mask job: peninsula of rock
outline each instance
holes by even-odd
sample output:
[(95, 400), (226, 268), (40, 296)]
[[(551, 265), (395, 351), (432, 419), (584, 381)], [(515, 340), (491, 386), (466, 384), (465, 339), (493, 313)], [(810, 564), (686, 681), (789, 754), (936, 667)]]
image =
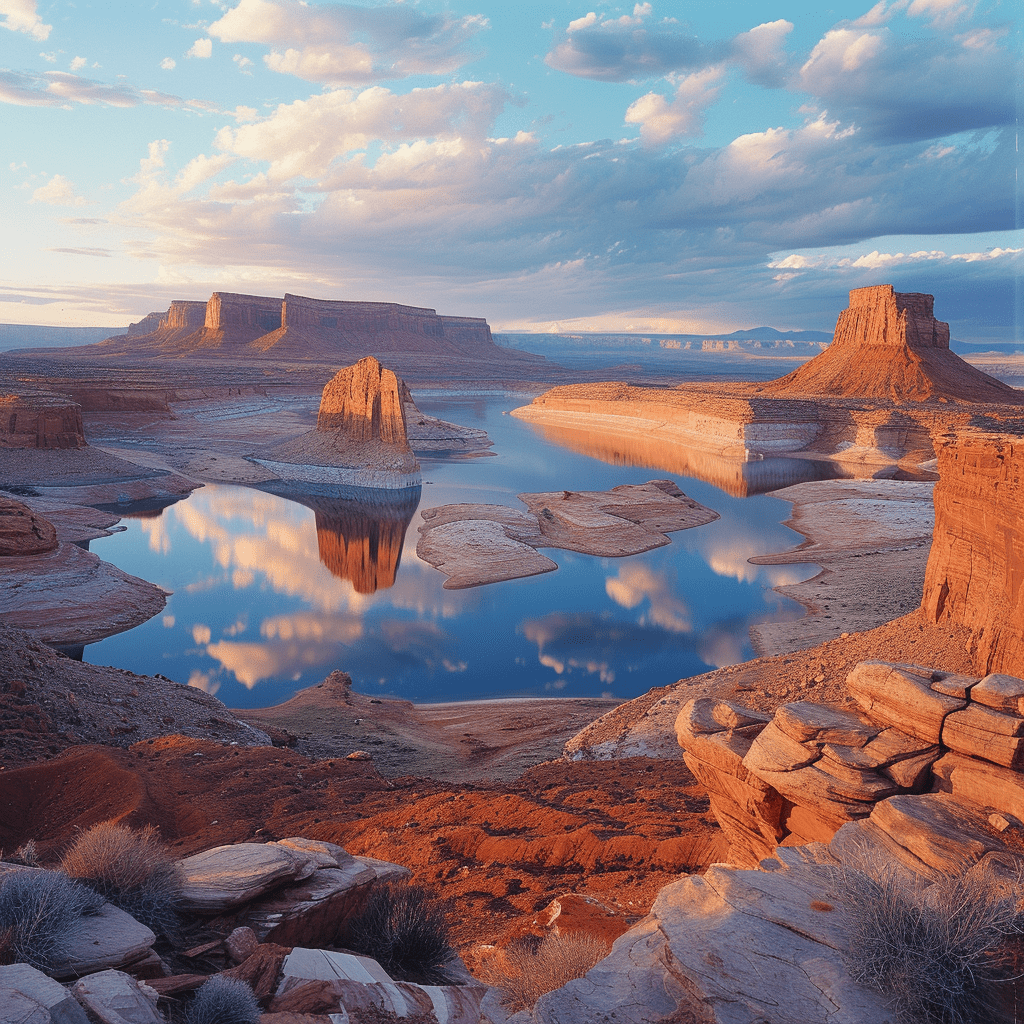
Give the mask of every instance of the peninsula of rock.
[[(948, 326), (933, 317), (933, 296), (917, 293), (897, 293), (890, 284), (851, 290), (849, 308), (840, 315), (831, 346), (787, 377), (764, 383), (700, 383), (655, 390), (618, 383), (565, 385), (553, 388), (512, 414), (537, 426), (553, 440), (612, 461), (634, 461), (656, 448), (658, 459), (746, 494), (758, 489), (754, 478), (766, 475), (768, 487), (786, 482), (785, 460), (797, 459), (829, 463), (837, 475), (892, 475), (934, 457), (936, 440), (949, 430), (967, 424), (973, 415), (1020, 416), (1024, 407), (1024, 393), (977, 370), (950, 351)], [(755, 472), (762, 459), (772, 466), (763, 473)]]
[(420, 468), (408, 442), (402, 387), (394, 372), (385, 368), (371, 355), (338, 371), (323, 389), (316, 428), (292, 440), (274, 446), (253, 457), (254, 461), (284, 481), (313, 486), (368, 488), (399, 491), (417, 487), (420, 483)]

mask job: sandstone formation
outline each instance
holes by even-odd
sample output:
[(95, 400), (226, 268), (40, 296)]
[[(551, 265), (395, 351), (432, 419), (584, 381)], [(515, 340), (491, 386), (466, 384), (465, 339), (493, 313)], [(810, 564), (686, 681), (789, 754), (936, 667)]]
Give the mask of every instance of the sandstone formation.
[[(700, 697), (685, 704), (677, 719), (677, 736), (689, 769), (707, 787), (715, 814), (730, 841), (733, 862), (751, 865), (779, 846), (831, 841), (835, 835), (855, 836), (884, 850), (889, 860), (925, 877), (968, 864), (1003, 845), (996, 836), (969, 844), (975, 829), (940, 823), (960, 813), (945, 797), (903, 805), (897, 796), (935, 792), (972, 805), (1014, 816), (1024, 814), (1024, 680), (1002, 675), (975, 678), (906, 665), (872, 661), (859, 663), (846, 682), (860, 709), (856, 712), (801, 701), (781, 706), (771, 718), (726, 701)], [(934, 846), (939, 832), (957, 833), (955, 864)], [(901, 810), (905, 805), (925, 816), (924, 839)]]
[(86, 447), (80, 407), (65, 395), (42, 391), (0, 395), (0, 449), (73, 449)]
[(565, 385), (553, 388), (512, 414), (554, 433), (552, 438), (583, 450), (625, 451), (629, 458), (666, 469), (685, 465), (686, 471), (746, 494), (761, 475), (743, 467), (747, 463), (794, 455), (838, 464), (837, 475), (877, 476), (882, 466), (888, 476), (932, 458), (935, 437), (969, 422), (971, 404), (980, 412), (1021, 416), (1024, 394), (970, 366), (948, 349), (948, 327), (933, 318), (931, 295), (895, 292), (890, 284), (850, 291), (850, 307), (841, 314), (831, 346), (795, 372), (771, 383), (689, 383), (672, 389), (643, 388), (619, 383)]
[(622, 557), (670, 543), (665, 533), (704, 525), (719, 518), (718, 514), (687, 497), (671, 480), (656, 480), (640, 485), (622, 485), (605, 492), (581, 492), (567, 491), (518, 495), (529, 510), (527, 514), (504, 506), (467, 504), (443, 506), (424, 510), (417, 555), (449, 576), (443, 587), (457, 589), (543, 573), (557, 568), (556, 563), (535, 552), (538, 547), (560, 548), (603, 557)]
[(973, 634), (975, 670), (980, 673), (1003, 672), (1024, 676), (1024, 437), (981, 431), (965, 431), (946, 439), (938, 451), (940, 480), (935, 489), (935, 528), (922, 599), (923, 612), (931, 621), (969, 626)]
[(921, 293), (896, 293), (892, 285), (880, 285), (850, 290), (850, 306), (840, 314), (830, 347), (789, 375), (757, 388), (760, 394), (777, 397), (794, 396), (852, 396), (883, 399), (898, 404), (931, 400), (1024, 405), (1024, 398), (1019, 391), (974, 368), (949, 350), (949, 325), (936, 320), (933, 314), (934, 296)]
[(284, 480), (333, 487), (343, 486), (389, 490), (404, 490), (420, 485), (419, 465), (407, 441), (405, 415), (398, 378), (371, 356), (339, 371), (324, 388), (316, 428), (299, 437), (266, 450), (252, 460)]
[(369, 352), (381, 355), (398, 352), (449, 355), (495, 355), (507, 362), (512, 357), (493, 343), (487, 322), (481, 318), (438, 315), (434, 309), (405, 306), (397, 303), (323, 300), (288, 294), (283, 298), (216, 292), (205, 302), (175, 300), (165, 314), (151, 314), (127, 331), (100, 344), (104, 354), (185, 356), (189, 354), (299, 361), (314, 359), (337, 361), (339, 357)]
[(58, 546), (57, 532), (52, 523), (34, 512), (22, 503), (0, 495), (0, 557), (38, 555), (54, 550)]

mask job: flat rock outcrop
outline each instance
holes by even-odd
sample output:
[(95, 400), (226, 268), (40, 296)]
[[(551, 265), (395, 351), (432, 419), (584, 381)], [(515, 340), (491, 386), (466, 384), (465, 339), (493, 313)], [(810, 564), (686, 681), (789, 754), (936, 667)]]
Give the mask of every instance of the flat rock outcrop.
[(985, 431), (967, 431), (946, 439), (939, 449), (939, 482), (934, 490), (935, 518), (934, 537), (927, 568), (922, 603), (925, 615), (934, 622), (968, 626), (976, 638), (973, 656), (977, 673), (1002, 672), (1024, 676), (1024, 498), (1024, 437)]
[(538, 547), (558, 548), (605, 557), (619, 557), (645, 551), (670, 543), (666, 533), (705, 525), (719, 518), (719, 514), (690, 499), (670, 480), (658, 480), (639, 485), (623, 485), (604, 492), (569, 491), (519, 494), (519, 499), (528, 507), (528, 513), (504, 506), (469, 504), (441, 506), (424, 510), (417, 555), (447, 575), (444, 589), (458, 589), (538, 574), (556, 569), (556, 563), (535, 551)]
[(391, 370), (385, 368), (371, 355), (353, 365), (339, 370), (324, 388), (315, 430), (266, 450), (252, 459), (284, 480), (313, 484), (399, 490), (412, 488), (420, 484), (419, 465), (408, 443), (401, 382)]
[(49, 392), (23, 392), (25, 393), (0, 395), (0, 448), (27, 449), (73, 449), (86, 447), (80, 406), (67, 396)]

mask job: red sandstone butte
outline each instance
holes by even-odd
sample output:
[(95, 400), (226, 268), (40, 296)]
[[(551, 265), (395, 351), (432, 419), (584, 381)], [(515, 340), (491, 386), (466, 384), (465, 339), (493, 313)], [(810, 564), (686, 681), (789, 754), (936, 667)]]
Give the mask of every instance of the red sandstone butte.
[(80, 406), (66, 396), (50, 392), (27, 392), (19, 394), (0, 395), (0, 449), (74, 449), (86, 447)]
[(23, 556), (41, 554), (56, 550), (58, 543), (56, 529), (49, 521), (35, 513), (21, 502), (0, 496), (0, 556)]
[(367, 441), (378, 440), (410, 450), (408, 445), (405, 414), (400, 389), (400, 383), (393, 371), (384, 367), (372, 356), (361, 358), (355, 365), (340, 369), (323, 389), (317, 422), (317, 431), (341, 431), (351, 440)]
[(850, 290), (849, 307), (840, 313), (830, 347), (792, 373), (758, 389), (763, 396), (841, 396), (885, 399), (898, 403), (913, 401), (959, 401), (1024, 405), (1024, 394), (973, 367), (949, 350), (949, 325), (933, 317), (934, 296), (922, 293), (898, 293), (888, 284)]
[(926, 573), (922, 605), (925, 616), (933, 622), (967, 626), (975, 635), (974, 670), (983, 675), (994, 671), (1024, 677), (1024, 438), (978, 431), (963, 433), (947, 439), (938, 452), (939, 481), (934, 489), (935, 523), (933, 542)]

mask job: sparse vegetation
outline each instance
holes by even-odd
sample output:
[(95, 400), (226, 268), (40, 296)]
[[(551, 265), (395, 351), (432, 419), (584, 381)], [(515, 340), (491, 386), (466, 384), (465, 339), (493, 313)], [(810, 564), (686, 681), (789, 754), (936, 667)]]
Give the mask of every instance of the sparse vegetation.
[(68, 937), (74, 925), (81, 917), (97, 913), (104, 901), (97, 893), (57, 871), (37, 870), (33, 871), (9, 871), (0, 877), (0, 963), (24, 962), (44, 971), (50, 970), (67, 955)]
[(1006, 941), (1021, 932), (1021, 885), (1011, 885), (978, 871), (941, 879), (927, 886), (908, 883), (892, 868), (872, 877), (853, 871), (836, 871), (835, 897), (849, 913), (851, 926), (847, 965), (854, 979), (887, 995), (901, 1024), (993, 1024), (1000, 1019), (996, 1003), (996, 983), (1009, 977), (1010, 960)]
[(444, 967), (456, 957), (451, 943), (447, 906), (427, 889), (416, 885), (386, 883), (375, 887), (371, 892), (365, 910), (349, 924), (348, 941), (350, 948), (373, 958), (395, 979), (429, 984), (444, 984), (451, 980)]
[(496, 955), (488, 967), (484, 980), (502, 990), (504, 994), (503, 1000), (512, 1012), (531, 1008), (543, 994), (562, 987), (571, 980), (583, 977), (608, 954), (610, 948), (607, 942), (588, 933), (573, 931), (568, 933), (549, 934), (541, 940), (522, 939), (512, 943)]
[(185, 1014), (185, 1024), (256, 1024), (262, 1015), (252, 988), (244, 981), (219, 975), (215, 975), (198, 989)]
[(170, 937), (177, 928), (182, 882), (180, 872), (158, 837), (156, 829), (150, 826), (138, 831), (112, 822), (103, 822), (83, 833), (63, 856), (59, 867), (68, 875), (79, 880), (158, 934)]

